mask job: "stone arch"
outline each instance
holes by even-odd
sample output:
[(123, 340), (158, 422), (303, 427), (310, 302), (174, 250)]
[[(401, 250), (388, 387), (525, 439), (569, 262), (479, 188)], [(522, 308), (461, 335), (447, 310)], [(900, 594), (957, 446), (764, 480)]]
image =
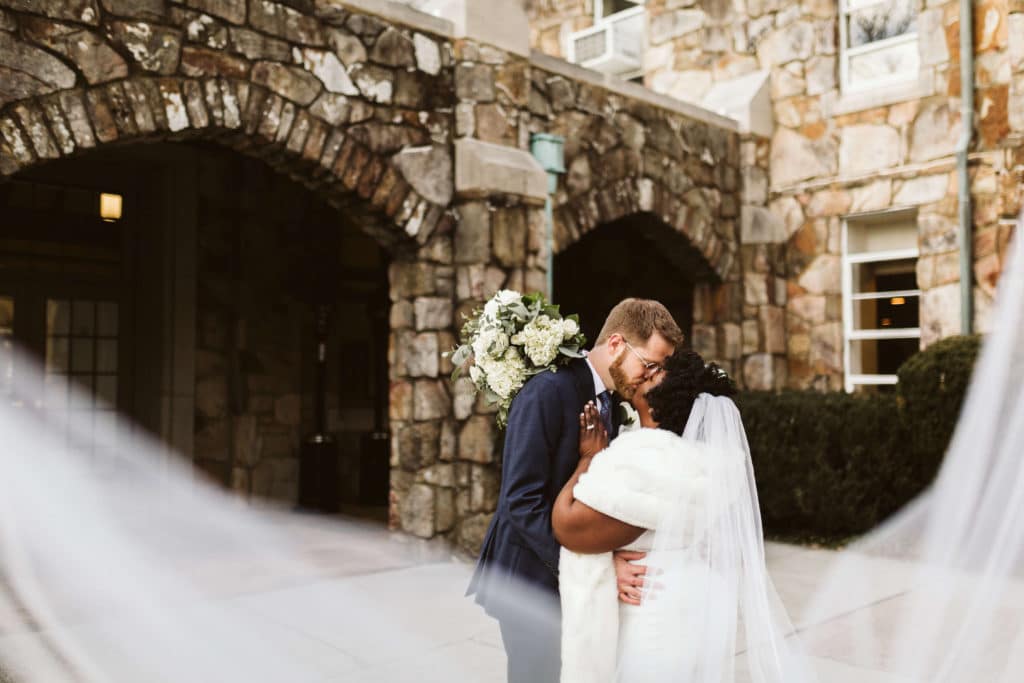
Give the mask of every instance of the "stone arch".
[[(249, 80), (232, 78), (138, 77), (101, 85), (70, 89), (20, 100), (8, 106), (0, 122), (0, 172), (6, 177), (48, 161), (80, 155), (96, 149), (161, 140), (207, 140), (264, 160), (268, 165), (322, 195), (331, 205), (357, 214), (363, 227), (388, 249), (404, 243), (425, 244), (444, 217), (446, 201), (434, 187), (421, 188), (443, 203), (424, 197), (402, 171), (403, 160), (410, 157), (400, 149), (430, 140), (372, 120), (347, 123), (341, 109), (352, 106), (340, 99), (334, 109), (320, 101), (304, 104)], [(430, 158), (436, 150), (419, 146), (411, 155)], [(450, 165), (450, 157), (444, 151), (438, 157)]]
[(709, 196), (714, 197), (720, 193), (715, 190), (690, 189), (684, 196), (676, 195), (649, 178), (631, 175), (572, 197), (554, 210), (554, 248), (556, 253), (562, 252), (599, 226), (614, 223), (638, 214), (650, 215), (687, 239), (689, 243), (703, 258), (717, 280), (724, 281), (732, 278), (737, 264), (736, 258), (738, 239), (726, 232), (736, 226), (716, 227)]

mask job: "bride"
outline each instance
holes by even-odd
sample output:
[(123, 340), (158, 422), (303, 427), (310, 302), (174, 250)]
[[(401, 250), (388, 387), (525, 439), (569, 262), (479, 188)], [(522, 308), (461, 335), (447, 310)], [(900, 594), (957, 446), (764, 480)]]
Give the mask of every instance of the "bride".
[[(559, 584), (562, 606), (562, 683), (637, 682), (727, 683), (738, 679), (744, 669), (750, 680), (767, 683), (798, 683), (814, 679), (785, 637), (793, 631), (766, 572), (761, 526), (749, 449), (738, 410), (730, 398), (736, 388), (724, 372), (692, 351), (678, 350), (634, 400), (640, 424), (611, 443), (594, 408), (588, 405), (580, 418), (580, 463), (556, 501), (551, 522), (561, 546)], [(637, 606), (618, 601), (612, 552), (615, 548), (646, 552), (648, 583)]]

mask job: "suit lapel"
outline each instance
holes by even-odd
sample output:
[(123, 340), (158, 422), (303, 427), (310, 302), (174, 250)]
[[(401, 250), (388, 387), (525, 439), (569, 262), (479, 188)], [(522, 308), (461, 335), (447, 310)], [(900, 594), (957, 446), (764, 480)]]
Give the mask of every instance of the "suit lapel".
[(579, 410), (581, 411), (586, 402), (595, 398), (596, 394), (596, 389), (594, 385), (593, 377), (589, 366), (584, 359), (575, 359), (566, 367), (573, 375), (579, 397)]

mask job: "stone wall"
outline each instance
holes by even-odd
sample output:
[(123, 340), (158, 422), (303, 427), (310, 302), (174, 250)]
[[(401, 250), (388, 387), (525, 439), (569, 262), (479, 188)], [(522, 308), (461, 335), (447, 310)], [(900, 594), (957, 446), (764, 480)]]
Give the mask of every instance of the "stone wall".
[[(633, 84), (624, 90), (591, 74), (458, 37), (444, 22), (389, 3), (362, 1), (358, 12), (330, 0), (207, 0), (124, 2), (120, 0), (0, 0), (0, 169), (5, 177), (42, 163), (102, 146), (164, 140), (206, 140), (264, 160), (277, 173), (287, 175), (347, 216), (389, 252), (391, 523), (421, 537), (448, 535), (470, 550), (479, 543), (496, 503), (500, 468), (500, 441), (490, 412), (464, 382), (452, 382), (443, 352), (453, 346), (461, 317), (501, 287), (544, 290), (546, 262), (543, 173), (528, 155), (531, 132), (566, 134), (570, 172), (561, 178), (556, 199), (558, 248), (564, 248), (595, 225), (635, 212), (650, 214), (685, 236), (709, 272), (696, 311), (700, 347), (735, 371), (757, 354), (771, 353), (770, 333), (742, 339), (743, 317), (777, 300), (744, 302), (744, 260), (738, 245), (742, 204), (741, 144), (731, 122), (652, 94)], [(228, 229), (214, 218), (217, 197), (209, 196), (210, 221), (201, 250), (205, 286), (197, 322), (201, 421), (196, 448), (205, 468), (228, 476), (239, 489), (291, 498), (302, 383), (287, 371), (302, 340), (258, 321), (256, 297), (240, 302), (221, 290), (228, 286), (218, 261)], [(225, 366), (235, 348), (247, 348), (258, 369), (244, 377), (249, 401), (231, 413)], [(255, 243), (245, 257), (257, 263), (269, 257), (273, 243)], [(263, 291), (274, 306), (288, 307), (283, 291)], [(285, 207), (288, 201), (266, 190), (263, 199)]]
[[(838, 2), (771, 0), (736, 4), (722, 0), (648, 0), (648, 48), (645, 58), (645, 83), (654, 91), (699, 104), (714, 86), (761, 70), (768, 73), (774, 128), (768, 148), (752, 143), (763, 155), (743, 153), (744, 173), (768, 152), (763, 176), (747, 179), (751, 191), (769, 180), (767, 214), (752, 207), (744, 227), (761, 226), (743, 234), (747, 304), (742, 345), (757, 337), (762, 349), (773, 348), (774, 360), (759, 355), (745, 363), (750, 386), (767, 386), (766, 370), (787, 374), (790, 387), (839, 388), (842, 374), (841, 225), (847, 215), (904, 208), (916, 209), (921, 253), (917, 276), (924, 293), (921, 316), (923, 345), (960, 331), (957, 196), (954, 152), (961, 133), (959, 58), (959, 3), (955, 0), (919, 1), (920, 77), (901, 91), (853, 96), (839, 91)], [(975, 233), (976, 323), (984, 331), (995, 285), (1004, 264), (1010, 219), (1019, 211), (1020, 146), (1024, 129), (1024, 5), (995, 0), (974, 3), (976, 79), (976, 124), (971, 161), (971, 190)], [(562, 54), (566, 33), (591, 23), (592, 6), (583, 0), (543, 0), (533, 4), (534, 46), (551, 54)], [(785, 330), (779, 331), (780, 311), (762, 306), (785, 307)]]

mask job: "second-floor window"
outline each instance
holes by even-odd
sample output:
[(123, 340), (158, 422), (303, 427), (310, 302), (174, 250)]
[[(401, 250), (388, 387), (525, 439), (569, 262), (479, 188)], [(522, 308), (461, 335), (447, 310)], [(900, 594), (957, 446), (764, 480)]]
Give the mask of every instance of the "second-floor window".
[(918, 78), (919, 58), (917, 39), (917, 0), (840, 0), (841, 14), (840, 38), (842, 51), (840, 67), (841, 83), (844, 92), (858, 92), (873, 88), (914, 82)]
[(629, 10), (634, 8), (639, 4), (643, 4), (643, 0), (636, 1), (632, 0), (595, 0), (594, 4), (595, 14), (595, 21), (599, 21), (616, 13)]
[(644, 14), (643, 0), (594, 0), (594, 26), (570, 34), (567, 54), (570, 61), (586, 67), (627, 79), (642, 79), (643, 53), (645, 48), (646, 18)]

